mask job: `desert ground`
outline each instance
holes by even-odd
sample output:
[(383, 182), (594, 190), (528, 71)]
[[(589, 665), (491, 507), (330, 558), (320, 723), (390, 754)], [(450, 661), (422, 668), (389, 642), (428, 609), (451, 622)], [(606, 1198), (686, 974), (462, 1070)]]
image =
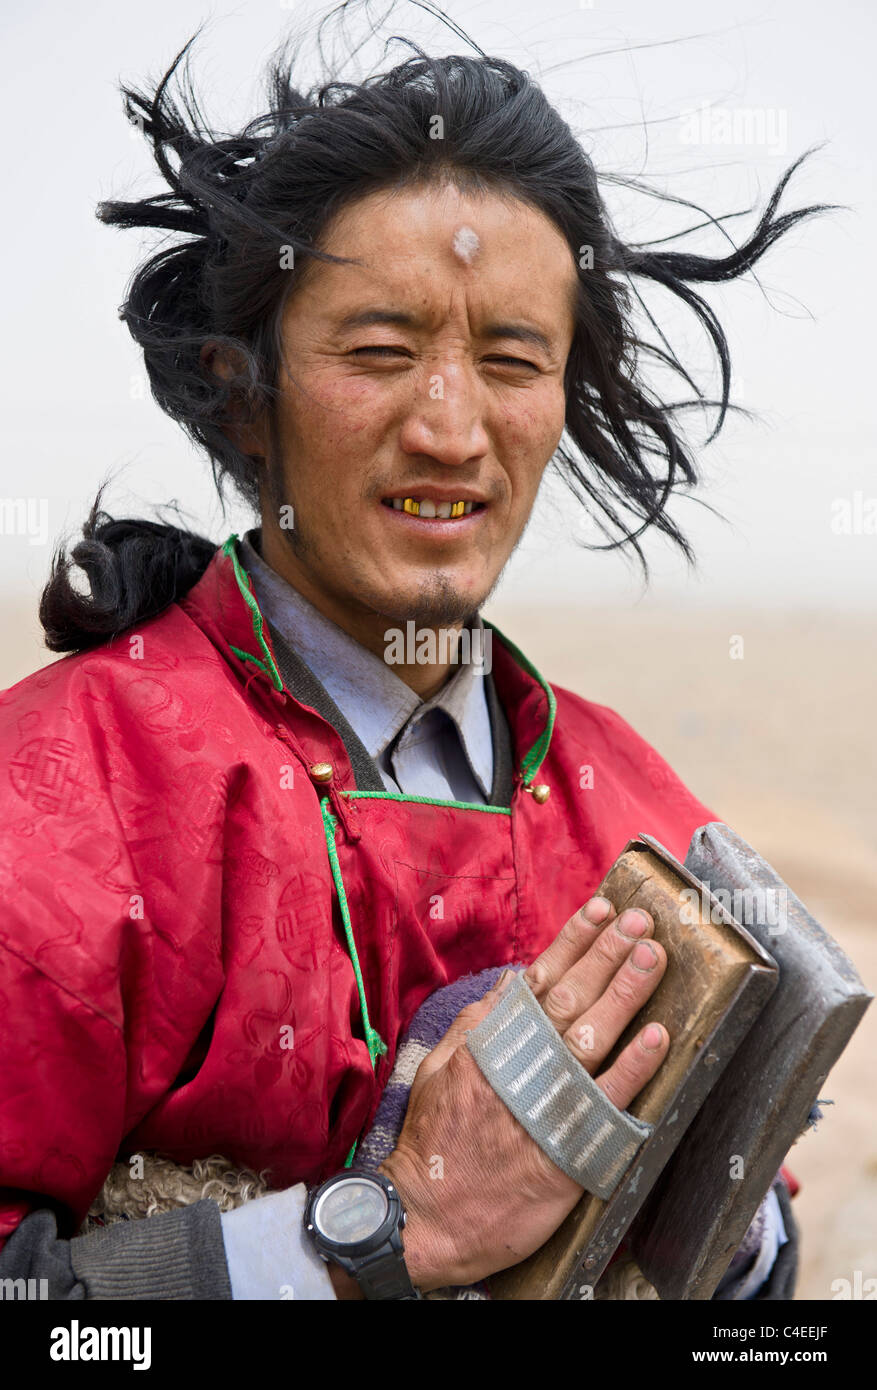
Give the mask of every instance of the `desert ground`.
[[(811, 911), (839, 941), (872, 991), (877, 987), (877, 657), (874, 616), (774, 610), (669, 609), (646, 601), (625, 609), (589, 608), (586, 600), (551, 612), (501, 601), (491, 603), (485, 614), (519, 645), (549, 680), (617, 710), (663, 755), (692, 790), (769, 860)], [(802, 1185), (794, 1207), (803, 1236), (798, 1299), (831, 1300), (833, 1281), (877, 1278), (877, 1007), (873, 1005), (822, 1089), (831, 1101), (820, 1124), (797, 1142), (786, 1161)], [(41, 648), (33, 604), (17, 603), (4, 608), (0, 664), (0, 689), (53, 658)], [(743, 637), (743, 658), (729, 656), (734, 637)]]

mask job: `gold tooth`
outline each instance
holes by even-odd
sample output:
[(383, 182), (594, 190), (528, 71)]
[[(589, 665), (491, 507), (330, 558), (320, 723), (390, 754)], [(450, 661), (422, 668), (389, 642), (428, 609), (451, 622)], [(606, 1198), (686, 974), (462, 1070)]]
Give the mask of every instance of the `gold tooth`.
[[(403, 510), (409, 514), (416, 516), (420, 515), (420, 502), (412, 498), (408, 497), (403, 500)], [(450, 517), (455, 518), (459, 517), (465, 514), (465, 501), (459, 501), (452, 504), (451, 508)]]

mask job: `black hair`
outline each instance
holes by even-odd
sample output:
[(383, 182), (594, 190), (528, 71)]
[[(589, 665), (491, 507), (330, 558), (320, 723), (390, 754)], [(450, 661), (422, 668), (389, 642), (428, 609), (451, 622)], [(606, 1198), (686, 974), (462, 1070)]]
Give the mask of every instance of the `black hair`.
[[(115, 519), (101, 508), (103, 486), (99, 491), (69, 559), (57, 552), (53, 560), (52, 576), (40, 597), (39, 616), (48, 649), (55, 651), (79, 651), (95, 646), (156, 614), (187, 592), (205, 570), (217, 547), (212, 541), (184, 528), (144, 518)], [(87, 594), (73, 586), (72, 577), (77, 567), (87, 575), (90, 590)]]
[[(280, 323), (285, 302), (313, 258), (335, 260), (317, 246), (331, 218), (345, 205), (371, 192), (448, 178), (463, 188), (515, 197), (545, 214), (564, 235), (580, 271), (574, 337), (565, 373), (566, 429), (552, 464), (601, 528), (609, 548), (629, 546), (646, 569), (639, 538), (652, 526), (692, 557), (690, 545), (666, 509), (670, 495), (699, 481), (676, 417), (685, 409), (716, 409), (712, 440), (729, 410), (730, 356), (720, 321), (695, 286), (720, 283), (744, 275), (786, 230), (826, 205), (778, 212), (781, 197), (802, 156), (782, 175), (748, 239), (736, 247), (724, 227), (727, 216), (704, 218), (728, 237), (727, 255), (708, 257), (649, 243), (627, 244), (617, 236), (605, 206), (593, 162), (529, 74), (476, 48), (475, 56), (432, 57), (407, 39), (411, 57), (360, 82), (330, 80), (304, 92), (295, 87), (288, 44), (283, 45), (268, 66), (268, 110), (236, 134), (223, 136), (208, 129), (188, 68), (195, 33), (151, 92), (122, 86), (126, 113), (150, 142), (167, 190), (136, 201), (107, 200), (96, 215), (110, 226), (165, 229), (174, 239), (136, 269), (120, 314), (142, 351), (153, 397), (208, 455), (221, 499), (226, 481), (256, 510), (267, 461), (242, 454), (222, 426), (263, 413), (271, 438), (282, 358)], [(216, 546), (191, 532), (131, 518), (117, 521), (100, 511), (100, 495), (69, 559), (59, 547), (39, 610), (50, 649), (64, 652), (92, 645), (165, 606), (197, 581)], [(721, 398), (708, 400), (647, 310), (656, 341), (644, 340), (634, 327), (635, 310), (644, 307), (636, 281), (659, 284), (688, 306), (710, 338), (721, 372)], [(691, 394), (686, 400), (665, 402), (648, 386), (645, 368), (658, 363), (672, 370)], [(240, 370), (223, 379), (202, 366), (201, 349), (210, 342), (226, 347)], [(76, 592), (68, 573), (74, 564), (88, 572), (93, 597)], [(284, 266), (283, 248), (292, 248), (293, 272)], [(633, 179), (610, 180), (641, 188)]]

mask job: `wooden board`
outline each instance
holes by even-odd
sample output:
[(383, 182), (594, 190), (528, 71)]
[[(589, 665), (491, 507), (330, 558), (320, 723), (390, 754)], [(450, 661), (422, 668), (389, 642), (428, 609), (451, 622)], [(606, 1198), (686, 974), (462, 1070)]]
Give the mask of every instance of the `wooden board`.
[(717, 1081), (669, 1162), (630, 1232), (631, 1247), (638, 1264), (663, 1299), (710, 1299), (786, 1155), (800, 1135), (831, 1068), (851, 1036), (872, 998), (848, 958), (765, 861), (726, 825), (717, 822), (696, 831), (685, 865), (714, 890), (731, 893), (734, 910), (779, 962), (780, 985), (743, 1039), (731, 1065)]
[(701, 885), (663, 847), (642, 837), (629, 843), (598, 889), (620, 911), (638, 905), (650, 912), (655, 922), (655, 937), (667, 950), (668, 966), (659, 988), (624, 1033), (601, 1071), (648, 1020), (657, 1019), (667, 1027), (671, 1040), (670, 1052), (656, 1075), (632, 1103), (630, 1113), (657, 1126), (609, 1201), (586, 1194), (541, 1250), (512, 1268), (490, 1277), (492, 1298), (549, 1300), (582, 1297), (581, 1287), (595, 1284), (704, 1099), (777, 984), (777, 968), (769, 953), (711, 899), (701, 894)]

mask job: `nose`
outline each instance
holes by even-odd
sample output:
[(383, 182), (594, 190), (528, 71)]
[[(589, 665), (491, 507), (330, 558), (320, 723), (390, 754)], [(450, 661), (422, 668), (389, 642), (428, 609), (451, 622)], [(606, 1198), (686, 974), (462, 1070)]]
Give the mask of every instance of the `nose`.
[(418, 381), (416, 397), (404, 421), (400, 435), (400, 445), (403, 451), (412, 455), (425, 455), (444, 465), (456, 467), (481, 460), (490, 450), (490, 441), (484, 421), (483, 384), (476, 378), (474, 370), (458, 364), (439, 366)]

